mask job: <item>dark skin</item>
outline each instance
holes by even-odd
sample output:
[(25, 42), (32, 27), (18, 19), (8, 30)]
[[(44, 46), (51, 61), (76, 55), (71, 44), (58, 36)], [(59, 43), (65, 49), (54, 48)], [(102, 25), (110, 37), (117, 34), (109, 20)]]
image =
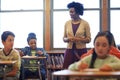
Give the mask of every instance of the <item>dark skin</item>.
[[(36, 39), (31, 39), (28, 43), (28, 44), (33, 50), (36, 49)], [(39, 50), (38, 49), (37, 54), (39, 54), (39, 55), (43, 54), (43, 52)]]
[[(36, 48), (36, 39), (31, 39), (28, 43), (28, 44), (34, 51)], [(43, 53), (43, 52), (39, 50), (38, 49), (37, 54), (42, 55)], [(21, 50), (20, 52), (20, 55), (23, 56), (24, 56), (24, 54)]]
[[(74, 8), (70, 8), (69, 11), (72, 21), (73, 24), (77, 24), (80, 23), (81, 19), (80, 21), (80, 17), (79, 14), (76, 13)], [(75, 37), (71, 37), (67, 38), (65, 37), (63, 38), (64, 42), (76, 42), (80, 41), (86, 43), (90, 42), (89, 41), (89, 39), (87, 38)]]

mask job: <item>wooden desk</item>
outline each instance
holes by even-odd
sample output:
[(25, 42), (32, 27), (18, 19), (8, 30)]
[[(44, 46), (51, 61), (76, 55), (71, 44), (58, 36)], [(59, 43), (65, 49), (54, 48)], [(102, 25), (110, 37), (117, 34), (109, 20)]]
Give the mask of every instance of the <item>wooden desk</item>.
[(10, 65), (16, 63), (16, 61), (0, 61), (0, 65)]
[(93, 78), (111, 78), (109, 77), (115, 78), (119, 78), (120, 80), (120, 71), (107, 72), (99, 71), (90, 71), (92, 70), (88, 71), (76, 71), (64, 70), (60, 70), (62, 71), (57, 71), (52, 73), (52, 80), (62, 80), (59, 78), (63, 77), (66, 79), (64, 80), (69, 80), (71, 76), (72, 77), (76, 77), (87, 78), (85, 77), (92, 79), (93, 80)]
[(8, 65), (12, 65), (16, 63), (16, 61), (2, 61), (1, 59), (0, 64), (0, 66), (3, 66), (3, 80), (6, 80), (6, 66)]
[(37, 63), (35, 64), (34, 65), (29, 63), (30, 62), (26, 63), (22, 62), (23, 70), (22, 72), (23, 76), (22, 75), (22, 80), (24, 80), (24, 74), (25, 70), (24, 69), (26, 68), (30, 68), (28, 69), (32, 68), (30, 69), (34, 68), (37, 68), (39, 73), (39, 76), (40, 80), (42, 80), (42, 78), (40, 70), (40, 65), (44, 65), (40, 63), (40, 60), (44, 60), (45, 62), (45, 67), (47, 62), (46, 61), (46, 57), (44, 56), (36, 57), (38, 56), (24, 56), (23, 55), (22, 60), (27, 61), (25, 60), (29, 61), (32, 60), (36, 60)]
[(38, 56), (23, 56), (22, 59), (33, 59), (31, 60), (35, 59), (34, 60), (42, 59), (46, 59), (46, 57), (44, 56), (36, 57)]

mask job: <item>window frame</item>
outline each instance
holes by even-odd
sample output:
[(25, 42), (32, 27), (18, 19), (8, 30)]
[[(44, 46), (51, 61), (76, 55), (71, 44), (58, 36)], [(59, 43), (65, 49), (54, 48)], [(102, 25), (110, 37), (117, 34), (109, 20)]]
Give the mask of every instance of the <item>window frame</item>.
[[(45, 1), (43, 0), (43, 9), (19, 9), (19, 10), (17, 9), (16, 10), (3, 10), (1, 9), (1, 2), (2, 0), (0, 0), (0, 13), (14, 13), (15, 12), (15, 13), (19, 13), (19, 12), (42, 12), (42, 15), (43, 15), (43, 24), (42, 25), (43, 25), (43, 32), (42, 32), (42, 35), (43, 35), (42, 39), (43, 39), (43, 44), (40, 44), (40, 46), (37, 46), (40, 47), (42, 45), (44, 49), (45, 48), (44, 44), (45, 45), (45, 37), (44, 37), (44, 34), (45, 34), (45, 28), (44, 27), (45, 26)], [(35, 34), (38, 35), (37, 38), (39, 37), (39, 34)], [(0, 46), (2, 49), (3, 45)], [(28, 46), (24, 44), (24, 46)], [(21, 48), (21, 47), (17, 47), (17, 48)], [(26, 43), (27, 43), (27, 40)], [(31, 31), (31, 32), (33, 32)], [(27, 38), (27, 36), (26, 37)], [(41, 26), (40, 26), (41, 27)], [(1, 31), (1, 30), (0, 30)], [(15, 33), (14, 33), (15, 34)], [(2, 44), (2, 43), (1, 43)], [(38, 44), (39, 44), (39, 43)], [(16, 47), (15, 47), (16, 48)]]
[[(53, 9), (54, 6), (53, 5), (54, 0), (51, 0), (51, 25), (50, 23), (51, 29), (51, 33), (49, 34), (53, 35), (51, 37), (51, 49), (54, 50), (62, 50), (66, 48), (55, 48), (53, 47), (54, 43), (53, 36), (54, 38), (53, 33), (53, 27), (54, 29), (53, 22), (54, 24), (53, 19), (53, 13), (56, 11), (70, 11), (67, 9)], [(102, 9), (101, 11), (102, 4), (101, 6), (102, 1), (100, 0), (99, 1), (99, 6), (100, 4), (99, 8), (85, 8), (85, 11), (93, 11), (91, 10), (95, 11), (93, 10), (99, 10), (99, 15), (100, 13), (99, 18), (100, 16), (99, 22), (100, 20), (99, 25), (100, 23), (99, 27), (100, 25), (99, 30), (99, 31), (103, 30), (101, 28), (101, 22), (102, 24), (101, 19), (101, 13)], [(90, 46), (89, 48), (91, 48)], [(69, 15), (69, 14), (68, 13), (68, 15)]]

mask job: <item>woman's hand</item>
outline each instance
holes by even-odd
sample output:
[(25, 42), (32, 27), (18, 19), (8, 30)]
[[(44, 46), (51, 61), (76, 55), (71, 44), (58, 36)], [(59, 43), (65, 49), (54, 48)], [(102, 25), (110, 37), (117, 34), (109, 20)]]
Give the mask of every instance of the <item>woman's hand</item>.
[(68, 41), (72, 42), (76, 42), (75, 41), (74, 37), (70, 37), (69, 36)]
[(82, 38), (72, 37), (68, 39), (70, 40), (69, 41), (73, 42), (77, 42), (82, 40)]

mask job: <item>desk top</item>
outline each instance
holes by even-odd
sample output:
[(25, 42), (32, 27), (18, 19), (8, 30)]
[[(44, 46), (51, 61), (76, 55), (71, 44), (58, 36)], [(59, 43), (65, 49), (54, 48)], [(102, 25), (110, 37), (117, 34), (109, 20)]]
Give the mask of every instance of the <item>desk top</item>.
[(119, 76), (120, 78), (120, 71), (114, 71), (110, 72), (110, 71), (107, 72), (95, 70), (91, 71), (93, 70), (86, 71), (88, 70), (84, 71), (76, 71), (66, 70), (62, 70), (60, 71), (56, 71), (51, 74), (54, 76), (74, 76), (87, 77), (85, 76), (90, 77), (99, 77), (97, 76), (102, 77), (107, 77), (108, 75), (108, 77), (112, 76), (117, 77)]
[(46, 57), (44, 56), (38, 56), (40, 57), (36, 56), (23, 56), (22, 59), (46, 59)]
[(0, 61), (0, 65), (7, 65), (16, 63), (16, 61)]

